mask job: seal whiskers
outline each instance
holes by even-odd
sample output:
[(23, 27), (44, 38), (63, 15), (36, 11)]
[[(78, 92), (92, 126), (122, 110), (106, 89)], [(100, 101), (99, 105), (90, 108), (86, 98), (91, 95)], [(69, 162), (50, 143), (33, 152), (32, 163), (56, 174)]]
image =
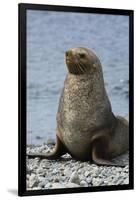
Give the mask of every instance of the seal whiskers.
[(78, 65), (82, 73), (84, 74), (84, 72), (85, 72), (83, 67), (81, 65), (79, 61)]
[(77, 67), (79, 71), (79, 74), (83, 73), (83, 71), (80, 65), (78, 64), (80, 63), (77, 63)]

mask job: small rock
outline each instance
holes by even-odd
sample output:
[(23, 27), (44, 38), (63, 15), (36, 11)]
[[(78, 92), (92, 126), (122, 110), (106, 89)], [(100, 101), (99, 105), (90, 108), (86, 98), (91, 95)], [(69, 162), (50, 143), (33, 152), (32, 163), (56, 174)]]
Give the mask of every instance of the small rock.
[(127, 165), (126, 164), (125, 169), (129, 169), (129, 166)]
[(59, 172), (58, 171), (55, 167), (55, 169), (53, 169), (52, 174), (55, 175)]
[(116, 170), (117, 172), (121, 172), (122, 171), (121, 167), (117, 167)]
[(84, 175), (87, 177), (90, 175), (90, 171), (86, 171)]
[(37, 185), (40, 187), (45, 187), (45, 185), (46, 185), (48, 180), (44, 179)]
[(96, 186), (100, 186), (103, 182), (103, 180), (99, 178), (93, 178), (92, 181), (93, 185)]
[(123, 184), (129, 184), (129, 180), (127, 179), (126, 178), (123, 182)]
[(80, 185), (73, 183), (70, 182), (65, 185), (67, 188), (71, 188), (80, 187)]
[(129, 168), (126, 168), (125, 166), (124, 170), (125, 172), (129, 172)]
[(71, 172), (71, 170), (67, 168), (64, 170), (64, 174), (67, 176), (70, 176)]
[(38, 168), (36, 171), (37, 174), (39, 174), (43, 173), (43, 169), (42, 168)]
[(84, 167), (84, 163), (81, 163), (80, 166), (80, 168), (83, 168)]
[(79, 174), (80, 180), (86, 180), (86, 178), (83, 173), (81, 174)]
[(33, 175), (32, 173), (30, 177), (29, 175), (29, 180), (31, 181), (35, 179), (36, 177), (36, 176), (33, 172)]
[(124, 179), (119, 179), (117, 183), (119, 185), (123, 184)]
[(52, 183), (51, 188), (56, 188), (54, 189), (59, 188), (63, 188), (63, 185), (59, 183)]
[(93, 172), (91, 175), (92, 178), (95, 178), (99, 176), (99, 173)]
[(38, 185), (38, 184), (37, 180), (33, 180), (29, 181), (29, 187), (32, 188), (39, 186)]
[(35, 160), (32, 162), (34, 162), (32, 168), (32, 172), (35, 173), (34, 171), (38, 168), (38, 166), (35, 162)]
[(29, 179), (30, 177), (29, 173), (28, 175), (27, 173), (26, 178)]
[(33, 169), (28, 166), (27, 165), (27, 170), (26, 168), (27, 174), (31, 175), (30, 174), (32, 173)]
[(82, 180), (80, 183), (80, 187), (81, 186), (87, 187), (88, 185), (86, 181)]
[(56, 177), (52, 180), (55, 182), (59, 182), (59, 178), (57, 177)]
[(78, 174), (75, 170), (75, 172), (73, 172), (70, 178), (70, 182), (73, 183), (75, 183), (79, 185), (80, 183), (80, 179)]
[(51, 183), (49, 181), (45, 186), (44, 188), (47, 189), (51, 187)]
[(31, 190), (41, 190), (43, 188), (39, 187), (35, 187), (31, 188)]
[(87, 183), (92, 184), (92, 178), (91, 177), (87, 177), (86, 179)]
[(116, 185), (118, 184), (119, 177), (115, 176), (112, 181), (113, 184)]
[(79, 170), (78, 168), (78, 172), (80, 175), (82, 171), (81, 167)]
[(46, 177), (39, 176), (38, 177), (38, 181), (41, 182), (46, 179), (44, 178)]

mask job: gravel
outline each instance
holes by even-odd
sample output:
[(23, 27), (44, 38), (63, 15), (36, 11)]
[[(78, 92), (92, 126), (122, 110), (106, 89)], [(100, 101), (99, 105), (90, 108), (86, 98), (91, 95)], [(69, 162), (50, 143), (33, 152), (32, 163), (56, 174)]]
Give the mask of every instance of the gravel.
[[(114, 185), (122, 185), (129, 184), (129, 164), (128, 166), (129, 161), (128, 152), (127, 152), (113, 160), (118, 163), (124, 163), (126, 167), (104, 166), (98, 166), (90, 162), (91, 161), (85, 162), (77, 161), (72, 158), (69, 154), (66, 154), (59, 159), (55, 160), (49, 160), (45, 159), (41, 160), (39, 158), (31, 159), (26, 159), (27, 165), (27, 171), (26, 178), (27, 190), (37, 190), (57, 188), (67, 188), (84, 187), (88, 187)], [(32, 146), (34, 145), (27, 146), (27, 153), (46, 153), (52, 151), (54, 147), (54, 141), (47, 141), (49, 142), (40, 146)]]

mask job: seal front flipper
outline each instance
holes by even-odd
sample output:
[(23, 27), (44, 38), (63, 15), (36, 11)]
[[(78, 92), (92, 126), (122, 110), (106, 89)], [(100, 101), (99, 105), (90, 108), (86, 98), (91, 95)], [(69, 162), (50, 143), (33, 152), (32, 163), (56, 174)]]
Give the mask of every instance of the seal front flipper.
[(27, 154), (28, 158), (35, 158), (37, 157), (41, 159), (56, 159), (63, 155), (63, 154), (67, 153), (67, 151), (65, 147), (57, 135), (56, 137), (56, 144), (54, 149), (53, 152), (46, 154), (42, 153), (34, 154)]

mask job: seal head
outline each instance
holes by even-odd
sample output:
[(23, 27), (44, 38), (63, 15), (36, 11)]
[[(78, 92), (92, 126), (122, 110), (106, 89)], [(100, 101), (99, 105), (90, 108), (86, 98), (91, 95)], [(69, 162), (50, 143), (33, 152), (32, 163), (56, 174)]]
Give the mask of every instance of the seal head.
[(71, 73), (77, 75), (81, 75), (87, 73), (92, 73), (95, 69), (97, 66), (97, 62), (98, 64), (99, 60), (95, 54), (93, 52), (86, 48), (80, 47), (76, 48), (73, 48), (66, 51), (65, 56), (66, 65), (67, 65), (69, 73)]

